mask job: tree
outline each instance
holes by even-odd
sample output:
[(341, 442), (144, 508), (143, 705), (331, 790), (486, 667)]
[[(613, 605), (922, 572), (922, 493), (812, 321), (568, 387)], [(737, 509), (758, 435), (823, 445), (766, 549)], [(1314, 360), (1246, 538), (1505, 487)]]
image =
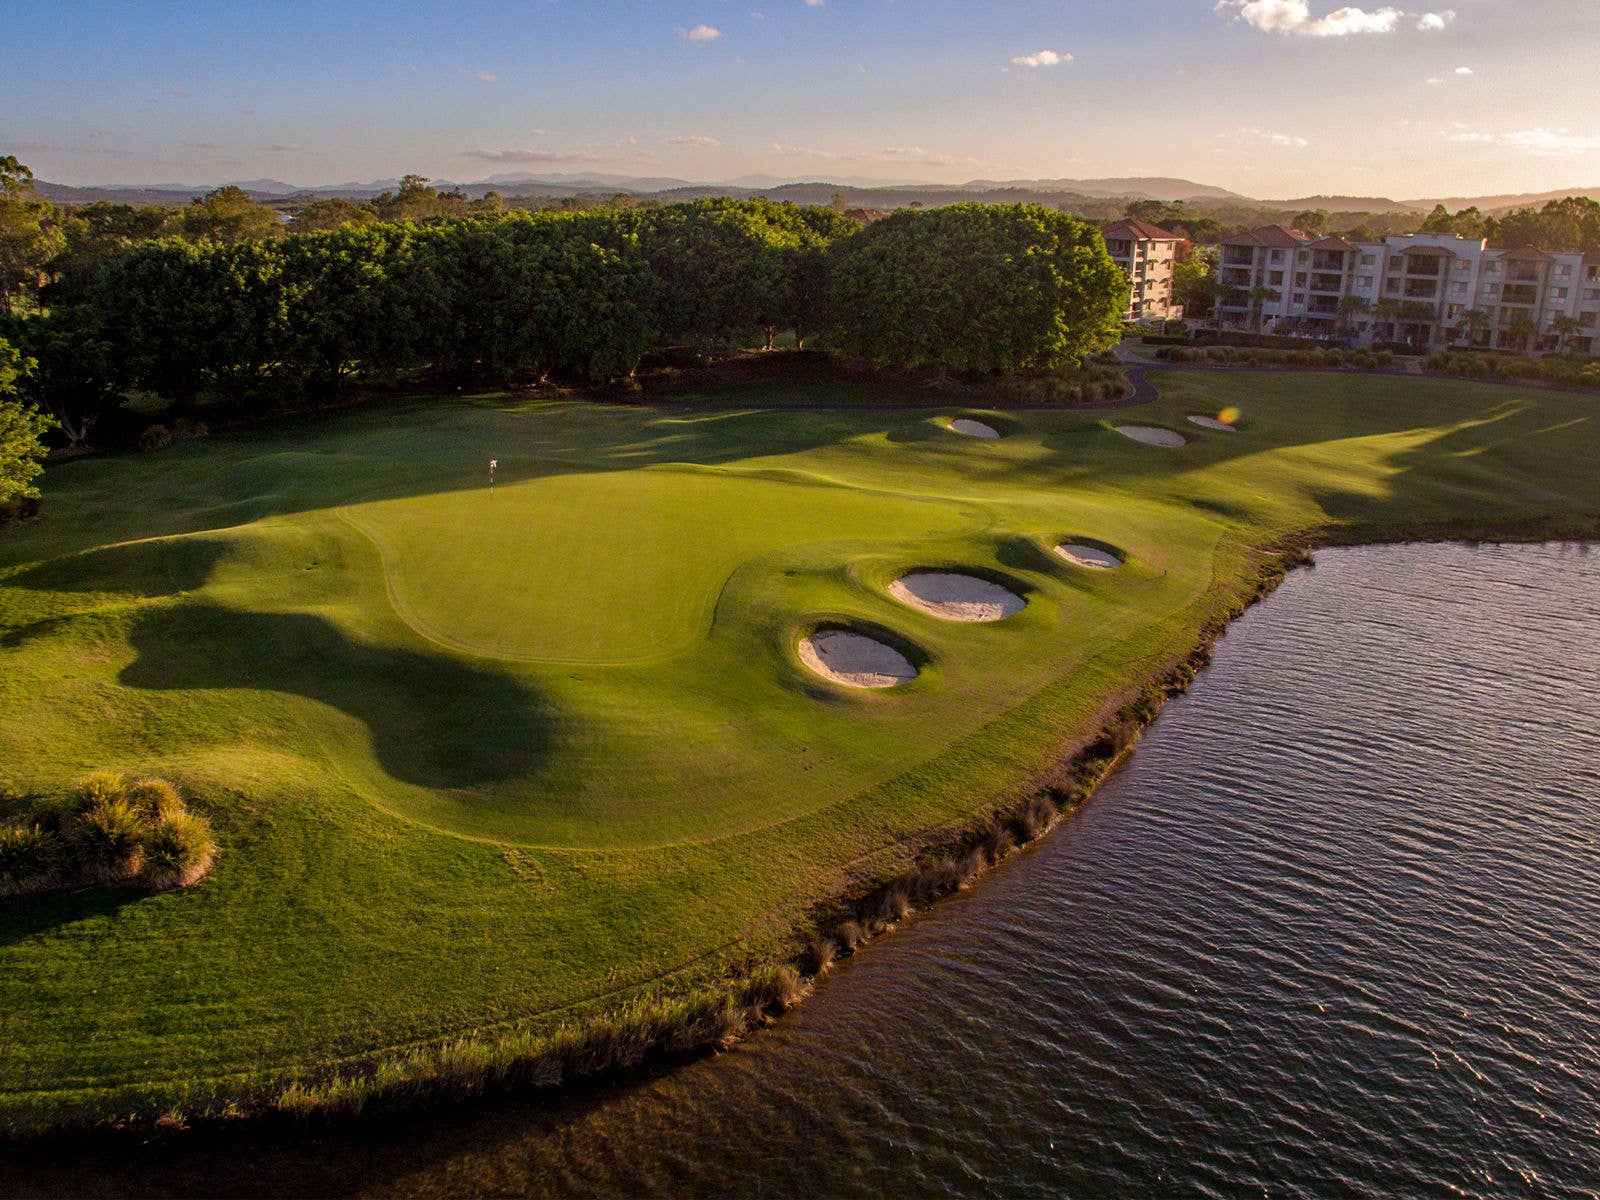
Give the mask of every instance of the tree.
[(1337, 307), (1340, 330), (1347, 335), (1353, 331), (1356, 318), (1370, 310), (1370, 304), (1365, 298), (1353, 295), (1342, 296)]
[(1551, 319), (1549, 323), (1549, 332), (1556, 336), (1556, 349), (1558, 353), (1564, 353), (1569, 341), (1581, 328), (1578, 321), (1570, 315), (1560, 314)]
[(1215, 304), (1219, 290), (1215, 251), (1196, 251), (1174, 263), (1172, 293), (1174, 302), (1183, 306), (1185, 316), (1196, 319), (1208, 317)]
[(1319, 210), (1305, 210), (1296, 214), (1293, 220), (1294, 227), (1308, 233), (1325, 233), (1329, 225), (1329, 217), (1327, 212)]
[(282, 231), (282, 225), (274, 211), (257, 203), (241, 188), (230, 185), (216, 189), (193, 201), (180, 212), (177, 222), (181, 233), (192, 240), (206, 239), (222, 243), (231, 243), (275, 237)]
[(1474, 343), (1477, 339), (1477, 335), (1490, 327), (1490, 318), (1485, 311), (1478, 309), (1466, 309), (1459, 314), (1455, 335), (1458, 339)]
[(376, 212), (369, 205), (359, 205), (347, 199), (336, 197), (316, 199), (295, 215), (290, 224), (291, 232), (300, 233), (324, 232), (342, 228), (348, 225), (369, 223), (378, 219)]
[(29, 288), (40, 286), (47, 263), (61, 251), (65, 243), (53, 206), (39, 199), (33, 192), (33, 173), (14, 156), (0, 156), (0, 312), (10, 312), (14, 302)]
[(117, 370), (112, 366), (119, 349), (107, 335), (92, 304), (56, 306), (48, 316), (12, 321), (9, 330), (2, 330), (34, 365), (22, 382), (23, 396), (50, 414), (71, 447), (86, 444), (98, 422), (122, 402)]
[(1387, 326), (1391, 340), (1396, 334), (1398, 322), (1403, 314), (1404, 307), (1401, 301), (1394, 297), (1382, 297), (1375, 306), (1377, 315)]
[(132, 246), (158, 238), (176, 218), (176, 210), (155, 206), (138, 206), (99, 202), (67, 209), (60, 222), (65, 245), (45, 267), (52, 280), (43, 291), (43, 300), (53, 306), (76, 303), (86, 298), (105, 267)]
[(32, 482), (43, 469), (42, 463), (47, 454), (43, 439), (53, 425), (51, 419), (23, 402), (16, 392), (16, 383), (31, 369), (32, 363), (22, 357), (19, 351), (6, 340), (0, 339), (0, 517), (19, 501), (37, 500), (39, 492)]
[(1265, 305), (1276, 302), (1281, 299), (1281, 293), (1276, 289), (1263, 285), (1258, 285), (1251, 288), (1249, 292), (1249, 298), (1251, 303), (1252, 321), (1256, 332), (1260, 334), (1264, 320), (1264, 311)]
[(1526, 353), (1532, 339), (1538, 336), (1539, 330), (1535, 321), (1525, 313), (1519, 313), (1506, 328), (1506, 335), (1520, 352)]
[(1041, 206), (961, 204), (920, 212), (903, 209), (834, 244), (831, 253), (830, 344), (877, 362), (908, 365), (926, 364), (967, 372), (1055, 370), (1079, 364), (1087, 355), (1116, 344), (1127, 304), (1127, 278), (1110, 258), (1095, 226)]

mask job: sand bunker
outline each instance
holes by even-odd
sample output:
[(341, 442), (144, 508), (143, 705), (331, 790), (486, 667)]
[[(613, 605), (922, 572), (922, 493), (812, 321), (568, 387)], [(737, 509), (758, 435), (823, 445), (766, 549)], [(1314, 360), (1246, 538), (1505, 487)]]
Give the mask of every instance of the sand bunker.
[(1116, 432), (1124, 436), (1148, 445), (1170, 448), (1182, 447), (1188, 440), (1182, 435), (1166, 428), (1134, 425), (1114, 426)]
[(1075, 543), (1064, 543), (1056, 547), (1056, 553), (1078, 566), (1094, 569), (1109, 569), (1122, 566), (1122, 560), (1113, 553), (1097, 547)]
[(806, 667), (821, 677), (846, 686), (877, 689), (890, 688), (914, 679), (919, 672), (898, 650), (866, 636), (841, 630), (817, 631), (800, 641), (798, 648), (799, 657)]
[(1022, 598), (1003, 586), (972, 575), (940, 572), (912, 572), (893, 582), (889, 588), (890, 595), (903, 603), (943, 619), (971, 622), (990, 622), (1002, 620), (1022, 610), (1026, 603)]
[(950, 422), (949, 428), (954, 432), (965, 436), (989, 440), (996, 440), (1000, 438), (999, 432), (991, 426), (978, 421), (965, 418), (959, 418)]
[(1198, 426), (1212, 430), (1230, 433), (1237, 433), (1236, 427), (1211, 416), (1192, 414), (1187, 417), (1188, 421)]

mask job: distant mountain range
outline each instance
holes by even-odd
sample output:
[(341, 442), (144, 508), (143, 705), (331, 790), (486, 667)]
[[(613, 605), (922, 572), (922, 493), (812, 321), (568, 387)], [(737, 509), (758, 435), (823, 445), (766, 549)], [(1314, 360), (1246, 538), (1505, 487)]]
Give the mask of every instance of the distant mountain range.
[[(1475, 205), (1486, 212), (1533, 206), (1574, 194), (1600, 200), (1600, 188), (1575, 188), (1539, 193), (1404, 200), (1355, 196), (1315, 196), (1281, 200), (1263, 200), (1181, 178), (1145, 177), (973, 180), (963, 184), (941, 184), (907, 180), (884, 181), (853, 177), (818, 181), (753, 174), (714, 184), (674, 178), (589, 173), (497, 174), (474, 182), (432, 181), (439, 188), (457, 187), (475, 198), (494, 190), (510, 196), (565, 196), (623, 193), (681, 199), (723, 195), (742, 197), (760, 195), (798, 203), (827, 204), (840, 192), (851, 207), (896, 208), (916, 202), (943, 203), (955, 198), (987, 200), (1036, 199), (1067, 195), (1095, 199), (1144, 199), (1204, 202), (1208, 207), (1231, 206), (1278, 209), (1288, 213), (1309, 209), (1339, 213), (1364, 212), (1381, 214), (1429, 211), (1440, 202), (1452, 211)], [(171, 183), (76, 186), (40, 181), (35, 184), (41, 196), (59, 203), (184, 204), (217, 186)], [(261, 202), (270, 204), (336, 197), (361, 201), (399, 186), (397, 178), (306, 187), (270, 178), (232, 181)]]

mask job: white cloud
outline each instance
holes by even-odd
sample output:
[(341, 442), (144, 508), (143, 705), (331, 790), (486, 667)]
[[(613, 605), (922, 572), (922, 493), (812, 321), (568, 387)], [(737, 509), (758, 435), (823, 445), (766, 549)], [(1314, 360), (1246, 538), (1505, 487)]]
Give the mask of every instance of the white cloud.
[(1304, 137), (1255, 127), (1240, 127), (1237, 132), (1240, 140), (1261, 143), (1286, 148), (1304, 148), (1309, 146), (1309, 140)]
[[(1321, 17), (1313, 17), (1309, 0), (1217, 0), (1214, 10), (1217, 14), (1241, 21), (1263, 32), (1318, 38), (1330, 38), (1366, 34), (1384, 34), (1396, 31), (1408, 14), (1400, 9), (1388, 6), (1369, 10), (1353, 6), (1341, 7)], [(1421, 14), (1416, 24), (1419, 30), (1441, 30), (1455, 18), (1453, 9)]]
[(505, 149), (495, 150), (479, 149), (460, 152), (461, 156), (493, 163), (508, 164), (528, 164), (589, 163), (602, 161), (591, 155), (575, 152), (563, 152), (527, 149)]
[(1542, 127), (1497, 133), (1458, 128), (1457, 131), (1444, 136), (1454, 143), (1497, 146), (1525, 153), (1534, 157), (1549, 158), (1571, 157), (1600, 152), (1600, 135), (1577, 134), (1566, 128), (1548, 129)]
[(487, 71), (481, 70), (470, 70), (462, 68), (457, 71), (459, 75), (472, 78), (484, 83), (492, 84), (497, 82), (497, 77), (493, 74)]
[(804, 0), (807, 7), (822, 7), (826, 0)]
[(264, 147), (264, 151), (275, 153), (286, 153), (299, 152), (304, 150), (303, 144), (298, 143), (274, 143)]
[(710, 25), (702, 23), (688, 29), (678, 29), (679, 37), (689, 41), (700, 42), (715, 40), (721, 37), (721, 31)]
[(1454, 74), (1459, 77), (1468, 77), (1474, 74), (1473, 68), (1462, 66), (1455, 69)]
[(952, 155), (930, 150), (918, 145), (886, 147), (875, 153), (844, 153), (817, 148), (797, 146), (773, 142), (769, 147), (771, 153), (784, 157), (815, 159), (821, 161), (866, 163), (887, 162), (905, 165), (952, 167), (980, 167), (985, 165), (980, 159)]
[(1070, 53), (1063, 53), (1046, 49), (1031, 54), (1014, 57), (1011, 61), (1013, 65), (1030, 68), (1035, 68), (1053, 66), (1074, 60)]
[(712, 148), (722, 145), (718, 139), (705, 135), (680, 135), (667, 138), (668, 143), (673, 145)]

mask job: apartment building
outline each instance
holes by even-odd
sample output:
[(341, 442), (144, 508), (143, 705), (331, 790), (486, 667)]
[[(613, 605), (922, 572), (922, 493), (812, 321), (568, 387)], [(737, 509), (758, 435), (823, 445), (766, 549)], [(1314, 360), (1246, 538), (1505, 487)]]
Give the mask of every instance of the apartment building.
[(1600, 254), (1551, 253), (1530, 249), (1490, 250), (1484, 240), (1429, 233), (1390, 236), (1377, 243), (1356, 243), (1275, 225), (1223, 240), (1219, 257), (1219, 321), (1226, 327), (1258, 329), (1263, 332), (1325, 336), (1352, 335), (1361, 341), (1390, 340), (1426, 348), (1457, 344), (1524, 350), (1593, 350), (1600, 335)]
[(1173, 272), (1179, 235), (1140, 220), (1123, 220), (1104, 227), (1102, 233), (1109, 254), (1130, 279), (1130, 301), (1124, 320), (1134, 321), (1181, 318), (1183, 309), (1172, 301)]

